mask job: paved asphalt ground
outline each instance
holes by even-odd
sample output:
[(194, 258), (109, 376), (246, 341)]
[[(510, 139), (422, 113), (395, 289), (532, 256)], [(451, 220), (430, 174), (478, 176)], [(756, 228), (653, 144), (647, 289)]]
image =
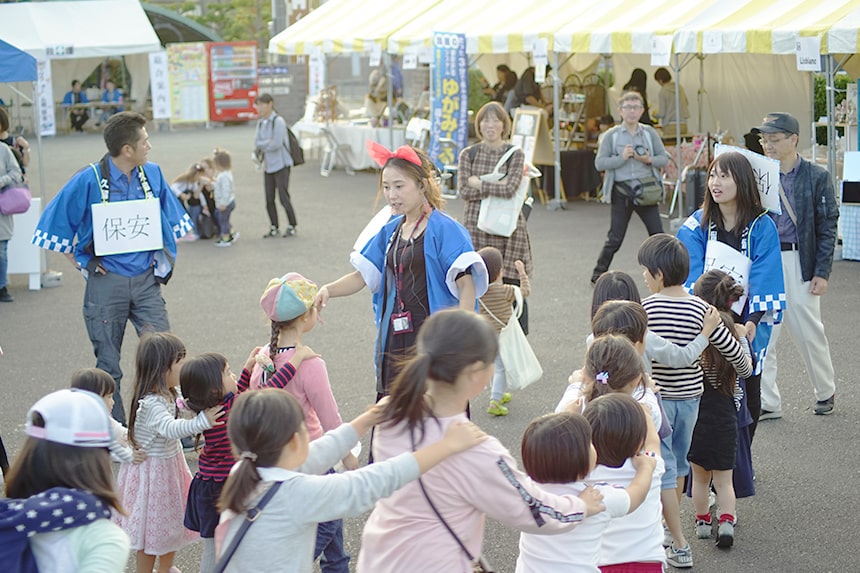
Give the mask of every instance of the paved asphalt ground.
[[(836, 260), (822, 308), (837, 376), (836, 413), (825, 418), (812, 415), (812, 390), (796, 349), (787, 333), (780, 342), (780, 385), (783, 396), (783, 420), (762, 422), (754, 447), (758, 495), (738, 502), (740, 520), (734, 549), (718, 551), (711, 541), (692, 540), (696, 571), (859, 571), (854, 546), (860, 512), (858, 445), (860, 438), (856, 378), (860, 263)], [(339, 169), (326, 178), (319, 176), (318, 159), (294, 170), (291, 189), (300, 224), (297, 237), (262, 240), (268, 224), (264, 209), (261, 175), (255, 171), (249, 158), (253, 137), (252, 126), (151, 132), (151, 157), (170, 179), (218, 145), (233, 151), (238, 204), (232, 221), (242, 236), (231, 248), (218, 249), (209, 241), (182, 243), (173, 280), (164, 290), (173, 331), (185, 341), (190, 355), (212, 350), (225, 354), (238, 369), (252, 347), (267, 342), (270, 328), (256, 302), (269, 278), (295, 270), (322, 284), (350, 271), (347, 256), (357, 235), (374, 212), (377, 178), (372, 172), (349, 176)], [(591, 268), (608, 229), (609, 209), (600, 204), (576, 201), (560, 212), (536, 207), (529, 224), (536, 269), (530, 303), (532, 343), (546, 371), (543, 380), (514, 396), (509, 417), (493, 419), (484, 412), (487, 395), (473, 402), (474, 420), (486, 431), (498, 437), (518, 457), (521, 433), (532, 418), (552, 410), (564, 389), (569, 372), (582, 364), (589, 321)], [(12, 276), (10, 289), (16, 303), (0, 305), (0, 379), (4, 398), (0, 403), (0, 430), (12, 455), (22, 444), (25, 412), (41, 395), (66, 386), (73, 370), (95, 364), (80, 312), (85, 283), (62, 256), (48, 254), (48, 267), (63, 272), (62, 287), (29, 292), (25, 276)], [(374, 383), (370, 356), (374, 332), (369, 294), (366, 290), (350, 298), (332, 300), (323, 315), (325, 322), (308, 335), (305, 341), (324, 356), (343, 418), (351, 419), (374, 399)], [(83, 134), (44, 141), (46, 193), (49, 200), (74, 171), (104, 154), (101, 135)], [(483, 551), (500, 573), (512, 573), (517, 553), (517, 534), (489, 520)], [(635, 220), (613, 267), (640, 277), (635, 253), (646, 232)], [(130, 397), (136, 336), (129, 327), (123, 354), (123, 394)], [(180, 551), (176, 564), (187, 573), (198, 570), (199, 544)], [(363, 517), (345, 523), (348, 551), (357, 556)], [(684, 522), (693, 538), (692, 506), (688, 499), (683, 504)], [(452, 200), (447, 211), (461, 217), (462, 203)], [(34, 153), (33, 190), (39, 190)], [(189, 465), (196, 468), (196, 455), (188, 454)]]

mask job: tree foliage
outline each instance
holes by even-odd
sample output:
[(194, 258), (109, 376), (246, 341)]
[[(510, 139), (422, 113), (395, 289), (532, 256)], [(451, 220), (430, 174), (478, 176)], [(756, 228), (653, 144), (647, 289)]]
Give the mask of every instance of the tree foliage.
[(270, 35), (268, 24), (272, 17), (271, 10), (271, 2), (267, 0), (223, 0), (219, 2), (207, 2), (202, 10), (200, 2), (187, 2), (165, 5), (170, 9), (209, 28), (219, 35), (226, 41), (256, 41), (263, 49), (267, 45)]

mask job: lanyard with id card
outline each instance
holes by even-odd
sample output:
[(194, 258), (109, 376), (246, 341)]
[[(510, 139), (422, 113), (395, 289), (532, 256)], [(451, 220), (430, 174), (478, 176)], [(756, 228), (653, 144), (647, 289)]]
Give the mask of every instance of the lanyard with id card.
[(397, 258), (397, 248), (400, 242), (400, 228), (397, 229), (397, 241), (394, 252), (394, 267), (396, 287), (395, 298), (395, 312), (392, 313), (391, 318), (393, 334), (397, 335), (413, 332), (413, 326), (411, 312), (406, 310), (401, 297), (401, 293), (403, 285), (402, 277), (404, 272), (403, 263), (403, 259), (406, 249), (412, 242), (416, 232), (426, 215), (422, 214), (411, 231), (409, 238), (404, 244)]

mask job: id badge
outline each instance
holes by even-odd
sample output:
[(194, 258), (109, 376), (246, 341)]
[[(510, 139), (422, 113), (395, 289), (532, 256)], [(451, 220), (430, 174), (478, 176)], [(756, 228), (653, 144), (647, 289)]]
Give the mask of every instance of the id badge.
[(395, 334), (412, 333), (413, 329), (411, 318), (411, 312), (407, 311), (399, 313), (393, 313), (391, 317), (393, 332)]

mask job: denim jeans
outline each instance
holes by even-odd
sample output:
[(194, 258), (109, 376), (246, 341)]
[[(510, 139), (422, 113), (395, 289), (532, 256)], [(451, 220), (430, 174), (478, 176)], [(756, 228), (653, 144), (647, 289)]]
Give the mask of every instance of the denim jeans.
[(697, 421), (700, 397), (687, 399), (675, 400), (663, 398), (662, 404), (668, 420), (672, 427), (673, 432), (661, 440), (661, 453), (665, 463), (665, 471), (662, 481), (662, 489), (671, 489), (677, 487), (676, 478), (689, 475), (690, 467), (687, 457), (691, 443), (693, 431)]
[[(314, 561), (322, 556), (320, 563), (320, 569), (322, 573), (349, 573), (349, 564), (350, 558), (344, 549), (343, 530), (343, 523), (342, 519), (319, 523), (318, 526), (314, 552)], [(335, 473), (333, 469), (326, 474)]]
[(0, 288), (6, 287), (8, 282), (7, 279), (7, 258), (8, 240), (0, 240)]
[(192, 224), (193, 232), (199, 236), (198, 223), (198, 219), (202, 211), (202, 205), (188, 205), (186, 210), (191, 220)]
[(231, 202), (223, 211), (220, 208), (216, 210), (216, 218), (219, 228), (219, 232), (222, 237), (231, 235), (231, 231), (230, 216), (235, 207), (235, 202)]

